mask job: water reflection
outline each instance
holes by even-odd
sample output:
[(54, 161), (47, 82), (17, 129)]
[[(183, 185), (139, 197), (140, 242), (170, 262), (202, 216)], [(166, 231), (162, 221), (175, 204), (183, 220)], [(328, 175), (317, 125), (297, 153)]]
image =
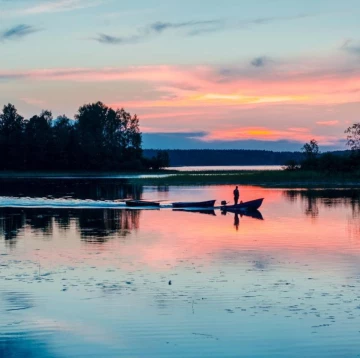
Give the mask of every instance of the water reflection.
[(259, 210), (241, 211), (236, 211), (238, 210), (232, 211), (228, 209), (226, 210), (222, 210), (221, 213), (224, 217), (225, 216), (229, 215), (230, 216), (234, 215), (234, 224), (233, 224), (237, 232), (238, 231), (239, 231), (240, 222), (240, 218), (245, 217), (247, 217), (259, 220), (264, 220), (262, 215), (260, 211)]
[(0, 234), (5, 240), (9, 246), (15, 245), (17, 237), (22, 234), (26, 227), (30, 228), (33, 233), (41, 234), (44, 238), (48, 237), (51, 238), (55, 226), (64, 231), (69, 230), (72, 225), (77, 228), (83, 241), (90, 242), (105, 242), (110, 238), (116, 234), (124, 237), (134, 230), (139, 229), (141, 210), (121, 210), (99, 209), (85, 210), (47, 209), (34, 209), (0, 208)]
[(282, 193), (286, 199), (293, 203), (300, 199), (304, 206), (304, 211), (305, 215), (315, 218), (319, 215), (321, 206), (325, 208), (330, 207), (336, 208), (343, 207), (348, 207), (354, 212), (359, 211), (360, 201), (360, 190), (352, 189), (303, 189), (299, 190), (286, 190)]
[(202, 210), (186, 209), (173, 209), (173, 211), (184, 212), (199, 214), (203, 214), (212, 216), (216, 216), (216, 214), (214, 210), (206, 209)]
[[(360, 350), (358, 321), (360, 317), (359, 303), (360, 209), (358, 193), (339, 191), (335, 193), (244, 187), (241, 192), (245, 200), (266, 197), (260, 212), (220, 214), (220, 211), (173, 211), (171, 207), (152, 211), (89, 208), (85, 209), (0, 208), (0, 356), (57, 357), (99, 357), (157, 357), (196, 358), (200, 352), (207, 357), (319, 357), (356, 356)], [(232, 186), (145, 188), (140, 189), (145, 198), (173, 201), (231, 197)], [(263, 344), (257, 344), (261, 336)]]
[[(143, 192), (143, 186), (139, 185), (129, 184), (127, 180), (97, 179), (20, 179), (13, 179), (9, 180), (0, 178), (0, 196), (4, 196), (42, 198), (70, 198), (100, 200), (131, 199), (141, 199)], [(166, 188), (162, 188), (162, 191), (166, 192)]]
[[(0, 208), (0, 233), (9, 247), (15, 245), (18, 236), (23, 234), (26, 227), (48, 239), (53, 236), (55, 226), (65, 231), (73, 226), (79, 233), (81, 241), (102, 243), (116, 236), (124, 237), (139, 229), (142, 212), (138, 210), (88, 209), (5, 208)], [(328, 189), (324, 190), (291, 190), (275, 192), (267, 191), (264, 207), (279, 210), (279, 206), (275, 207), (270, 203), (272, 194), (278, 193), (294, 207), (300, 203), (304, 216), (316, 220), (324, 210), (341, 208), (350, 210), (347, 220), (351, 237), (360, 237), (360, 225), (358, 221), (360, 214), (360, 191), (351, 189), (333, 190)], [(110, 183), (102, 181), (95, 181), (86, 186), (83, 192), (77, 192), (75, 196), (87, 195), (93, 192), (95, 197), (108, 196), (109, 200), (114, 200), (114, 196), (123, 195), (134, 195), (141, 198), (144, 194), (144, 187), (131, 185), (126, 183)], [(238, 232), (241, 226), (241, 218), (246, 217), (262, 221), (264, 217), (260, 211), (240, 212), (228, 212), (222, 212), (222, 217), (227, 215), (233, 218), (232, 225)], [(145, 195), (151, 199), (156, 199), (156, 195), (163, 199), (165, 193), (167, 200), (171, 201), (173, 190), (168, 187), (152, 187), (146, 189)], [(187, 213), (194, 215), (209, 216), (209, 217), (217, 215), (215, 210), (195, 210), (173, 209), (173, 211)], [(31, 195), (35, 195), (39, 191), (44, 190), (44, 194), (49, 188), (46, 183), (43, 190), (33, 183), (29, 186), (31, 190)], [(74, 188), (81, 188), (75, 181), (66, 181)], [(203, 225), (199, 216), (199, 220), (194, 220), (194, 224)], [(58, 194), (67, 192), (66, 188), (61, 189)], [(11, 186), (7, 188), (1, 187), (2, 191), (10, 190)], [(101, 189), (109, 185), (105, 191)], [(205, 195), (210, 198), (210, 193)], [(223, 194), (217, 194), (219, 198)], [(167, 209), (161, 209), (162, 212)]]
[[(103, 243), (116, 236), (124, 237), (140, 228), (140, 221), (142, 210), (129, 210), (123, 209), (119, 210), (109, 209), (80, 209), (72, 210), (68, 209), (16, 208), (0, 208), (0, 235), (3, 236), (9, 246), (15, 245), (17, 237), (23, 234), (26, 227), (30, 228), (32, 232), (38, 235), (41, 234), (43, 238), (51, 238), (55, 227), (65, 232), (74, 226), (79, 233), (82, 241), (89, 242)], [(222, 212), (222, 215), (234, 216), (234, 227), (239, 231), (240, 218), (244, 216), (260, 220), (263, 220), (262, 214), (257, 210), (246, 212)], [(173, 212), (186, 213), (190, 213), (196, 215), (217, 216), (215, 210), (172, 209)], [(202, 225), (200, 221), (198, 225)]]
[(15, 239), (19, 232), (24, 226), (26, 222), (26, 218), (22, 214), (22, 213), (18, 211), (14, 211), (6, 209), (0, 209), (0, 235), (4, 237), (5, 241), (11, 243), (13, 239)]
[(6, 338), (0, 339), (0, 357), (15, 357), (38, 358), (44, 358), (55, 357), (55, 356), (49, 347), (46, 341), (39, 340), (39, 339), (26, 332), (22, 332), (18, 335), (22, 338), (10, 336)]
[(234, 225), (237, 231), (238, 231), (240, 222), (239, 215), (238, 213), (235, 213), (234, 218)]

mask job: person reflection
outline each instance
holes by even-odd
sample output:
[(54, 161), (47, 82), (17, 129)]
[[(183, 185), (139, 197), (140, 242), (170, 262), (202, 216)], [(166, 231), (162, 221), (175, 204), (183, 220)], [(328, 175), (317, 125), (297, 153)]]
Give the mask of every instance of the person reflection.
[(240, 222), (239, 215), (238, 213), (235, 213), (234, 220), (234, 225), (236, 229), (236, 231), (238, 231)]
[[(237, 232), (239, 228), (240, 220), (239, 213), (235, 212), (234, 215), (234, 225), (236, 229)], [(227, 211), (221, 211), (221, 214), (225, 216), (227, 215)]]

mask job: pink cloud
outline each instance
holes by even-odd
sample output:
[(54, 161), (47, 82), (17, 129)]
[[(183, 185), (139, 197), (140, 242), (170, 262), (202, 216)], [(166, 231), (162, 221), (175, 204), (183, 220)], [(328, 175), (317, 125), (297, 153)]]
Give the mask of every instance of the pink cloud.
[[(194, 111), (178, 112), (170, 111), (172, 112), (158, 113), (145, 113), (141, 115), (141, 119), (151, 119), (170, 118), (184, 117), (195, 116), (199, 116), (204, 114), (204, 112), (200, 111)], [(115, 107), (119, 107), (119, 105), (115, 105)]]
[[(123, 107), (140, 116), (142, 130), (146, 132), (163, 131), (175, 132), (182, 131), (209, 131), (209, 135), (203, 140), (219, 140), (256, 139), (273, 141), (281, 139), (298, 140), (302, 142), (315, 138), (324, 143), (329, 143), (335, 140), (333, 136), (337, 130), (338, 118), (353, 118), (358, 111), (354, 104), (359, 103), (357, 90), (360, 86), (360, 69), (341, 70), (341, 66), (317, 70), (310, 66), (282, 65), (280, 69), (273, 65), (270, 71), (241, 70), (230, 72), (223, 71), (217, 66), (141, 66), (122, 68), (87, 68), (49, 69), (21, 71), (0, 71), (0, 86), (7, 86), (8, 81), (16, 81), (32, 85), (35, 81), (52, 83), (41, 87), (33, 95), (38, 99), (46, 87), (47, 92), (43, 93), (45, 101), (62, 113), (67, 109), (63, 108), (71, 103), (73, 114), (79, 106), (74, 100), (94, 100), (101, 99), (108, 105), (119, 108)], [(17, 96), (15, 83), (7, 93), (10, 99)], [(343, 130), (338, 130), (339, 138), (343, 138)], [(79, 91), (75, 92), (73, 82), (79, 83), (76, 87)], [(306, 127), (313, 128), (319, 132), (313, 133)], [(59, 81), (63, 82), (62, 86), (58, 86)]]
[(293, 132), (308, 133), (309, 131), (309, 129), (308, 128), (300, 127), (290, 127), (292, 128), (288, 128), (288, 130)]
[(41, 106), (45, 105), (45, 101), (39, 99), (26, 97), (22, 97), (21, 100), (30, 105), (37, 106)]
[(322, 126), (335, 126), (339, 124), (339, 121), (337, 120), (333, 120), (329, 121), (317, 121), (316, 124)]
[(226, 78), (217, 67), (205, 66), (164, 66), (144, 66), (121, 68), (88, 69), (84, 68), (64, 69), (50, 69), (23, 71), (0, 71), (0, 78), (46, 81), (91, 82), (131, 82), (147, 84), (152, 86), (154, 93), (161, 93), (159, 97), (149, 100), (149, 95), (129, 104), (135, 107), (148, 107), (152, 106), (161, 107), (205, 106), (212, 105), (228, 106), (237, 105), (283, 103), (283, 102), (320, 104), (337, 103), (345, 103), (358, 100), (358, 94), (355, 90), (360, 87), (360, 70), (344, 72), (336, 70), (300, 72), (288, 70), (271, 73), (264, 73), (261, 77), (257, 74), (237, 74)]

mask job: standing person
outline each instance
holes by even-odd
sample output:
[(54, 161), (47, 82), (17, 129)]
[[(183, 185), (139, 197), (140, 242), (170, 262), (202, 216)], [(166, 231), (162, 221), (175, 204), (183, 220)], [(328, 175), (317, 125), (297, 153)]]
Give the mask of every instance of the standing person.
[(238, 186), (236, 186), (235, 190), (233, 191), (234, 197), (234, 201), (236, 206), (238, 203), (240, 193), (239, 195), (239, 193)]

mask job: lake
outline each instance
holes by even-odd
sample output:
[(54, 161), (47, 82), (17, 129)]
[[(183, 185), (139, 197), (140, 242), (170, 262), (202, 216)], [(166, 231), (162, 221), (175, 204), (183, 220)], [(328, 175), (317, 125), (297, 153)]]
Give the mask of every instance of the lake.
[[(173, 211), (169, 205), (172, 201), (231, 200), (233, 186), (218, 186), (156, 187), (131, 185), (121, 180), (29, 180), (0, 183), (0, 357), (217, 357), (358, 357), (360, 353), (360, 192), (355, 190), (268, 189), (248, 186), (239, 187), (242, 201), (265, 197), (260, 211), (250, 215), (223, 214), (218, 210), (203, 212)], [(161, 199), (161, 210), (131, 210), (113, 207), (126, 198)]]
[(256, 170), (254, 171), (275, 170), (282, 170), (283, 166), (279, 165), (251, 165), (253, 166), (247, 165), (249, 166), (241, 165), (236, 165), (232, 166), (190, 166), (174, 167), (166, 168), (170, 170), (185, 171), (251, 171)]

